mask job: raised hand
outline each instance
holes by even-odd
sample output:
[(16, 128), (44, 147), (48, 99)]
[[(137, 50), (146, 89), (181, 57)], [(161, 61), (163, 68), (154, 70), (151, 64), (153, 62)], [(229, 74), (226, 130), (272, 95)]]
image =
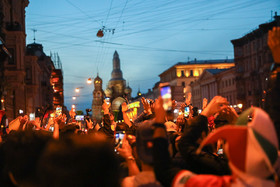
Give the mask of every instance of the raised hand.
[(280, 63), (280, 27), (273, 27), (273, 29), (268, 32), (268, 42), (267, 40), (268, 46), (269, 46), (273, 56), (275, 62)]
[(93, 127), (93, 123), (91, 119), (87, 120), (86, 118), (86, 122), (88, 129), (92, 129)]
[(224, 109), (228, 107), (228, 102), (226, 98), (219, 96), (215, 96), (206, 107), (201, 113), (201, 115), (203, 115), (207, 117), (212, 116), (218, 112), (219, 112)]
[(155, 114), (155, 122), (158, 123), (163, 123), (165, 122), (166, 112), (163, 107), (163, 100), (160, 96), (155, 102), (155, 108), (154, 106)]
[(191, 92), (188, 92), (185, 102), (187, 106), (191, 104), (191, 100), (192, 96)]
[(106, 100), (105, 99), (102, 105), (102, 108), (104, 112), (104, 114), (109, 114), (109, 109), (111, 105), (111, 103), (107, 104)]
[(205, 97), (203, 100), (203, 104), (202, 109), (203, 111), (205, 109), (208, 103), (208, 101)]
[(128, 110), (128, 106), (126, 102), (123, 102), (122, 105), (122, 112), (127, 112)]
[(142, 105), (143, 103), (144, 112), (150, 114), (152, 113), (151, 110), (150, 104), (148, 103), (148, 99), (147, 101), (143, 96), (141, 99)]
[(223, 115), (229, 123), (230, 124), (234, 124), (236, 121), (238, 117), (238, 115), (235, 110), (235, 109), (229, 106), (227, 107), (223, 110), (219, 112), (219, 115)]
[(132, 150), (130, 145), (129, 144), (129, 143), (126, 138), (126, 134), (124, 138), (122, 141), (123, 141), (122, 144), (121, 149), (120, 147), (118, 148), (117, 149), (119, 153), (122, 157), (126, 159), (132, 156)]

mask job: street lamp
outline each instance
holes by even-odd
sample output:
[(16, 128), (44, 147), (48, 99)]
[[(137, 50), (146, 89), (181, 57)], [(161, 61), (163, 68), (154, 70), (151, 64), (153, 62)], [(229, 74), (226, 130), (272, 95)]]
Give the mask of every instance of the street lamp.
[(73, 100), (77, 100), (75, 99), (78, 97), (74, 96), (72, 98)]
[(75, 92), (78, 93), (79, 93), (81, 88), (84, 88), (82, 87), (77, 87), (76, 89), (75, 87)]
[(242, 109), (243, 105), (244, 104), (240, 103), (236, 105), (238, 106), (237, 107), (240, 109)]
[(92, 82), (93, 82), (91, 78), (88, 78), (87, 83), (88, 84), (92, 84)]

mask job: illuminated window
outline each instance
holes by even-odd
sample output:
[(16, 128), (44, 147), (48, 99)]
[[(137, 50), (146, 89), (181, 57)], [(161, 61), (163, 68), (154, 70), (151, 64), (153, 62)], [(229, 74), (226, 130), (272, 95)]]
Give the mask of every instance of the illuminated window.
[(180, 77), (181, 75), (181, 73), (178, 69), (177, 71), (177, 77)]
[(199, 76), (199, 74), (198, 70), (194, 70), (194, 76), (197, 76), (195, 77)]

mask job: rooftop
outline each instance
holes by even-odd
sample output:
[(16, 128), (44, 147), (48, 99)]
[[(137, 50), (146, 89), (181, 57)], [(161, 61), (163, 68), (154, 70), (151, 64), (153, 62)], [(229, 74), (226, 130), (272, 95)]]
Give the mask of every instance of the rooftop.
[(184, 65), (199, 64), (212, 64), (227, 63), (234, 63), (234, 59), (222, 59), (206, 60), (198, 60), (194, 59), (196, 60), (185, 62), (179, 62), (175, 65)]
[(214, 75), (227, 70), (229, 69), (207, 69), (204, 71), (207, 71), (211, 73), (211, 74), (215, 74)]

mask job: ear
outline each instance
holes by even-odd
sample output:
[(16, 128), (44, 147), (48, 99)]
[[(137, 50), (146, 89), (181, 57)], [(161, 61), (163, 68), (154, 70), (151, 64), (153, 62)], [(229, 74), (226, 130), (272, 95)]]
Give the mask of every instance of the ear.
[(14, 177), (14, 174), (13, 176), (12, 172), (9, 171), (8, 174), (11, 181), (15, 186), (18, 186), (18, 184)]

